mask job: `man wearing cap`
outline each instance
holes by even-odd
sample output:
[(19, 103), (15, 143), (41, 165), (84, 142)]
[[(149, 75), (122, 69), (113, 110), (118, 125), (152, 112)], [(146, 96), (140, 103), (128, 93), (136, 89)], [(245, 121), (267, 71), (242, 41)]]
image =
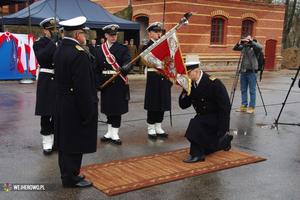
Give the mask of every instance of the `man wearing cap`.
[(43, 20), (40, 25), (43, 29), (45, 36), (39, 38), (34, 42), (33, 47), (37, 60), (39, 64), (39, 72), (37, 85), (36, 96), (36, 100), (35, 115), (41, 116), (40, 123), (41, 128), (40, 133), (43, 139), (43, 152), (46, 156), (52, 154), (52, 148), (54, 139), (53, 130), (54, 117), (54, 113), (56, 94), (56, 81), (54, 77), (54, 71), (53, 56), (56, 49), (58, 38), (58, 34), (54, 33), (55, 27), (58, 27), (58, 19), (55, 21), (53, 17), (51, 17)]
[[(106, 42), (101, 45), (101, 47), (96, 50), (95, 65), (94, 64), (97, 83), (98, 90), (101, 91), (101, 112), (107, 116), (108, 130), (106, 134), (101, 138), (101, 142), (106, 142), (110, 141), (121, 146), (122, 142), (119, 136), (119, 129), (121, 125), (121, 115), (128, 112), (129, 90), (128, 79), (127, 74), (131, 71), (131, 66), (124, 68), (131, 60), (128, 47), (117, 41), (117, 35), (119, 27), (117, 24), (112, 24), (106, 26), (102, 29), (105, 33)], [(111, 82), (103, 88), (100, 87), (115, 74), (120, 70), (122, 72)]]
[[(137, 48), (135, 44), (134, 46), (134, 40), (132, 39), (131, 38), (128, 46), (129, 50), (129, 51), (131, 58), (132, 61), (135, 57), (136, 59), (137, 53)], [(135, 66), (136, 62), (135, 62), (131, 64), (133, 65), (131, 66)], [(134, 67), (132, 67), (132, 72), (134, 72)]]
[[(147, 77), (145, 95), (144, 107), (147, 111), (148, 135), (149, 139), (157, 139), (157, 136), (167, 138), (168, 134), (160, 127), (164, 118), (164, 112), (171, 110), (171, 89), (172, 83), (168, 79), (161, 75), (155, 72), (155, 69), (151, 68), (147, 68)], [(149, 33), (151, 39), (148, 42), (143, 48), (143, 51), (149, 47), (155, 42), (162, 36), (162, 23), (158, 22), (153, 23), (146, 29)]]
[(55, 70), (57, 83), (57, 98), (55, 114), (55, 146), (59, 152), (59, 165), (63, 187), (84, 187), (91, 186), (93, 182), (86, 182), (83, 175), (79, 176), (83, 154), (95, 152), (97, 147), (98, 108), (98, 100), (94, 74), (92, 65), (91, 65), (87, 54), (82, 46), (86, 41), (86, 32), (84, 31), (86, 19), (83, 15), (72, 19), (60, 22), (60, 25), (64, 27), (64, 38), (61, 45), (57, 49), (54, 55)]
[(190, 63), (185, 63), (189, 77), (192, 81), (191, 92), (189, 96), (187, 96), (187, 91), (183, 90), (179, 97), (179, 106), (183, 109), (193, 106), (196, 112), (195, 118), (191, 119), (188, 127), (185, 136), (190, 142), (190, 153), (191, 157), (187, 158), (182, 162), (191, 163), (205, 160), (205, 155), (221, 150), (227, 151), (230, 150), (231, 146), (232, 135), (226, 134), (229, 130), (230, 118), (230, 109), (231, 109), (229, 97), (226, 88), (220, 80), (215, 78), (200, 70), (199, 65), (200, 62), (188, 62)]
[[(143, 47), (147, 45), (147, 41), (148, 40), (144, 39), (142, 40), (142, 44), (139, 45), (138, 50), (138, 55), (140, 55), (142, 53), (143, 49)], [(142, 74), (144, 70), (144, 64), (142, 60), (143, 59), (139, 59), (139, 73)]]

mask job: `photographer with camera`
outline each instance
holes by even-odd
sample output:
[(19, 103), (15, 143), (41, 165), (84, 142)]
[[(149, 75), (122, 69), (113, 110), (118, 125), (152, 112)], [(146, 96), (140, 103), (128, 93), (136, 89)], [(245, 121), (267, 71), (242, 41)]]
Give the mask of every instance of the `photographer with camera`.
[[(241, 39), (238, 43), (234, 45), (232, 49), (236, 51), (241, 51), (242, 53), (242, 58), (240, 70), (241, 75), (240, 78), (240, 85), (242, 98), (241, 107), (235, 110), (238, 112), (246, 112), (250, 114), (252, 114), (254, 111), (256, 103), (256, 83), (258, 68), (258, 63), (256, 55), (263, 49), (262, 45), (259, 44), (257, 40), (253, 39), (252, 35), (250, 34), (246, 34), (243, 39)], [(249, 107), (247, 111), (248, 103), (248, 86), (249, 88), (250, 98)]]

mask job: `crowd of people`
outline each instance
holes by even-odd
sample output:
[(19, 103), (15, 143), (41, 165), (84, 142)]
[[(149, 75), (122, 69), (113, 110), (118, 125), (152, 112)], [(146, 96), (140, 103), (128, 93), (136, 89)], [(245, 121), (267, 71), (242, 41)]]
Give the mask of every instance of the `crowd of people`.
[[(97, 148), (98, 120), (98, 108), (99, 100), (96, 92), (100, 92), (101, 104), (99, 110), (107, 116), (107, 132), (100, 138), (100, 142), (111, 142), (117, 145), (123, 145), (119, 133), (123, 114), (129, 112), (128, 105), (130, 98), (128, 75), (136, 63), (131, 62), (135, 57), (155, 43), (163, 35), (162, 23), (158, 22), (150, 24), (147, 28), (149, 35), (149, 41), (144, 39), (139, 47), (134, 46), (134, 40), (130, 38), (130, 43), (125, 45), (117, 40), (119, 25), (111, 24), (102, 28), (105, 37), (100, 39), (101, 44), (97, 44), (94, 38), (88, 46), (86, 42), (86, 18), (82, 16), (59, 22), (59, 19), (49, 18), (43, 20), (40, 24), (46, 35), (36, 40), (34, 44), (34, 50), (40, 66), (40, 71), (37, 85), (36, 106), (35, 114), (41, 116), (41, 133), (43, 140), (43, 153), (49, 156), (55, 148), (58, 152), (58, 162), (61, 174), (62, 183), (63, 187), (86, 187), (94, 184), (85, 180), (84, 175), (79, 175), (83, 154), (96, 152)], [(182, 161), (188, 163), (205, 161), (205, 155), (221, 150), (228, 151), (231, 147), (232, 135), (228, 134), (230, 115), (230, 101), (225, 87), (221, 81), (203, 72), (199, 67), (199, 62), (185, 63), (189, 78), (192, 80), (191, 94), (187, 96), (187, 91), (183, 90), (179, 97), (179, 106), (183, 109), (193, 106), (196, 112), (195, 117), (190, 121), (185, 136), (191, 142), (190, 151), (190, 157)], [(172, 82), (158, 72), (152, 67), (144, 68), (143, 62), (139, 61), (139, 72), (145, 71), (147, 75), (145, 94), (144, 108), (147, 112), (147, 131), (149, 140), (155, 140), (159, 137), (169, 138), (169, 134), (162, 129), (162, 125), (165, 111), (171, 111), (171, 92)], [(58, 34), (55, 30), (60, 27), (64, 37), (59, 40)], [(107, 82), (115, 75), (113, 81)]]

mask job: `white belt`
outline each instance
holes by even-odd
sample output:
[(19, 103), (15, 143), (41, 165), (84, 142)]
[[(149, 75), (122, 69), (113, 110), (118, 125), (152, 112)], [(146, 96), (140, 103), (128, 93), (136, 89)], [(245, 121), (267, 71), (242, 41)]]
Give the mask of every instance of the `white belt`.
[(113, 70), (106, 70), (101, 72), (103, 73), (101, 74), (116, 74), (117, 72)]
[(54, 69), (40, 68), (39, 72), (42, 72), (54, 74)]
[(147, 71), (158, 71), (153, 68), (147, 68)]

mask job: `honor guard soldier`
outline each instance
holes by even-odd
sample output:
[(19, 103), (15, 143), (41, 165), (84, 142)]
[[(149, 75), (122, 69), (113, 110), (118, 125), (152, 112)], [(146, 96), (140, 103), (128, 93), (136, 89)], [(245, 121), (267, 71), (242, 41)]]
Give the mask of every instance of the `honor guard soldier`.
[(55, 27), (56, 26), (58, 27), (59, 20), (52, 17), (40, 21), (40, 25), (43, 29), (45, 36), (44, 36), (36, 40), (33, 45), (34, 52), (40, 67), (39, 68), (38, 80), (37, 84), (36, 97), (36, 102), (35, 115), (41, 116), (40, 124), (41, 126), (40, 134), (42, 135), (43, 141), (43, 152), (45, 155), (49, 155), (52, 153), (53, 139), (54, 135), (53, 134), (54, 112), (55, 103), (56, 95), (56, 81), (54, 77), (54, 71), (53, 56), (57, 46), (58, 37), (58, 33), (54, 33)]
[[(147, 111), (148, 135), (148, 137), (155, 140), (158, 136), (168, 138), (168, 134), (160, 127), (164, 118), (164, 112), (171, 110), (171, 89), (172, 83), (168, 79), (161, 75), (155, 72), (155, 69), (151, 68), (147, 68), (147, 77), (145, 95), (144, 109), (148, 110)], [(149, 47), (155, 42), (162, 36), (162, 24), (159, 22), (155, 22), (145, 29), (149, 32), (151, 38), (148, 42), (143, 48), (143, 51)]]
[(190, 153), (191, 157), (187, 158), (182, 162), (191, 163), (205, 160), (205, 155), (221, 150), (228, 151), (231, 147), (231, 141), (233, 136), (225, 133), (229, 131), (230, 117), (230, 109), (231, 109), (229, 97), (226, 88), (220, 80), (215, 78), (200, 70), (199, 65), (200, 62), (188, 62), (190, 63), (185, 63), (189, 77), (192, 81), (191, 92), (189, 96), (187, 96), (187, 91), (183, 90), (179, 98), (179, 106), (183, 109), (193, 106), (196, 112), (196, 114), (194, 118), (190, 120), (185, 136), (190, 142)]
[[(129, 90), (128, 79), (127, 75), (131, 69), (131, 65), (127, 68), (123, 67), (128, 64), (131, 60), (128, 47), (117, 41), (117, 37), (119, 26), (116, 24), (112, 24), (106, 26), (102, 29), (105, 33), (106, 42), (101, 45), (101, 47), (96, 50), (95, 63), (95, 70), (98, 89), (101, 93), (101, 112), (107, 116), (108, 130), (106, 134), (101, 138), (101, 142), (111, 141), (120, 146), (122, 143), (118, 133), (121, 125), (121, 115), (128, 112)], [(120, 75), (105, 87), (101, 89), (101, 85), (111, 78), (119, 70), (121, 71)]]
[(93, 182), (86, 182), (83, 175), (79, 176), (83, 154), (96, 152), (97, 146), (98, 109), (98, 101), (97, 92), (93, 68), (85, 51), (82, 46), (86, 41), (86, 32), (84, 31), (86, 19), (83, 15), (72, 19), (60, 22), (60, 25), (64, 27), (64, 38), (61, 45), (57, 49), (54, 55), (55, 70), (57, 83), (57, 100), (55, 114), (55, 123), (54, 125), (55, 141), (54, 145), (59, 152), (59, 164), (61, 175), (62, 183), (64, 187), (84, 187), (91, 186)]

